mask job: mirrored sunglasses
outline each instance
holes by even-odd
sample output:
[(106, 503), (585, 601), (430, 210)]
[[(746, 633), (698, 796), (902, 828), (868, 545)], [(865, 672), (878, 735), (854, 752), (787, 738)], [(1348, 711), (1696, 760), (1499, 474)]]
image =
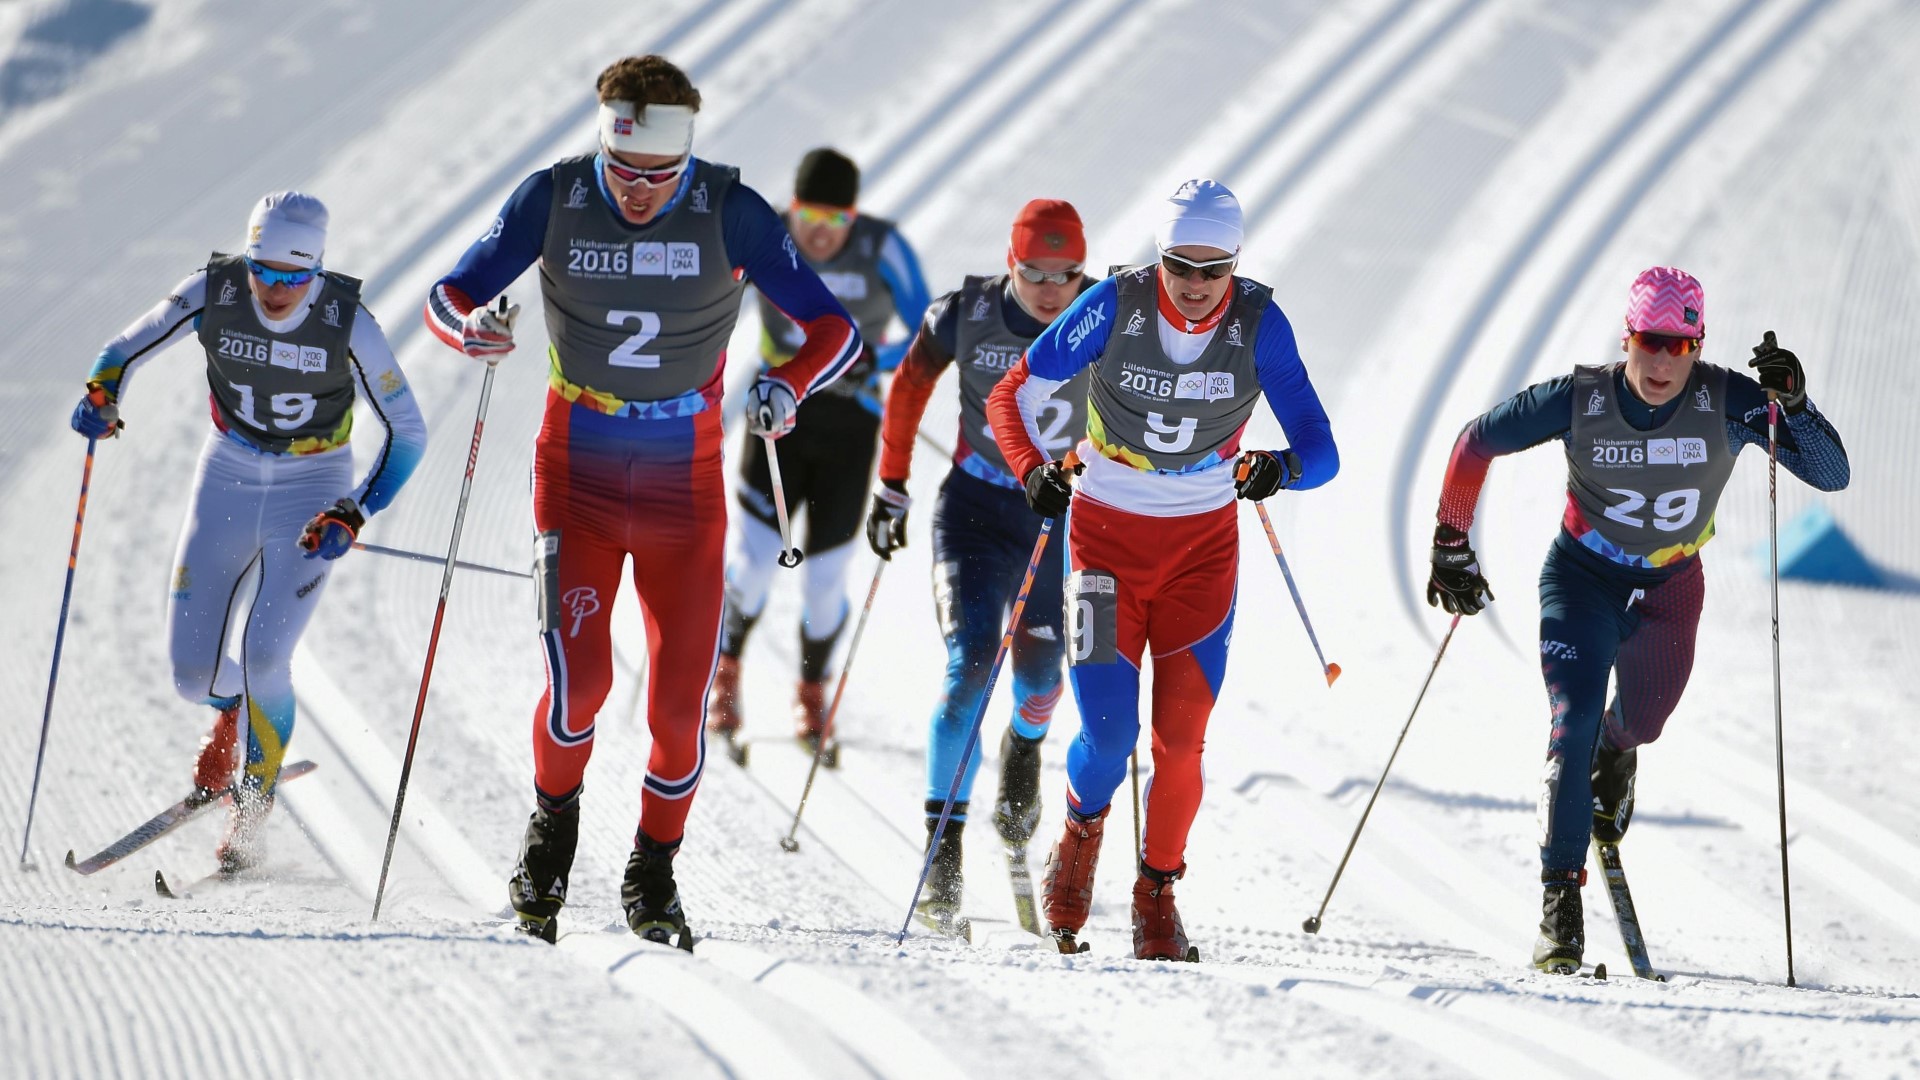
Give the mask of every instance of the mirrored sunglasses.
[(827, 225), (838, 228), (848, 227), (857, 215), (853, 209), (823, 207), (795, 202), (791, 208), (800, 223), (811, 225)]
[(688, 166), (689, 158), (684, 156), (674, 163), (667, 166), (639, 169), (623, 164), (614, 157), (612, 152), (603, 146), (601, 156), (606, 170), (611, 177), (628, 186), (660, 187), (678, 179)]
[(307, 284), (320, 272), (319, 268), (305, 268), (294, 270), (281, 270), (269, 268), (248, 257), (243, 260), (249, 272), (264, 284), (271, 287), (276, 285), (299, 286)]
[(1160, 259), (1162, 271), (1178, 279), (1186, 279), (1197, 273), (1206, 280), (1216, 280), (1231, 274), (1237, 262), (1237, 255), (1232, 255), (1219, 259), (1197, 262), (1162, 251)]
[(1656, 354), (1664, 352), (1675, 357), (1686, 355), (1696, 351), (1701, 347), (1701, 338), (1680, 335), (1675, 335), (1644, 331), (1631, 331), (1630, 336), (1639, 347), (1648, 352)]
[(1081, 277), (1084, 272), (1083, 267), (1075, 266), (1061, 272), (1047, 272), (1017, 261), (1013, 264), (1015, 272), (1027, 282), (1037, 285), (1041, 284), (1066, 285)]

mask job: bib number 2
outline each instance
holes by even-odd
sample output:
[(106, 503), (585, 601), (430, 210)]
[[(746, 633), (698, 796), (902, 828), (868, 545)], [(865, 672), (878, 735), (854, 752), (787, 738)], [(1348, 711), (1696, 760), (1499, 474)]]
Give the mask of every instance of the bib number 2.
[(662, 324), (658, 313), (648, 311), (610, 310), (605, 318), (610, 325), (623, 328), (631, 324), (637, 324), (637, 331), (624, 340), (609, 353), (608, 361), (611, 366), (629, 368), (654, 369), (661, 367), (661, 355), (640, 351), (659, 336)]
[[(1073, 413), (1072, 405), (1067, 402), (1049, 399), (1041, 403), (1037, 424), (1039, 431), (1039, 448), (1051, 457), (1071, 447), (1075, 441), (1075, 433), (1066, 429)], [(983, 425), (983, 433), (989, 445), (997, 443), (991, 424)]]

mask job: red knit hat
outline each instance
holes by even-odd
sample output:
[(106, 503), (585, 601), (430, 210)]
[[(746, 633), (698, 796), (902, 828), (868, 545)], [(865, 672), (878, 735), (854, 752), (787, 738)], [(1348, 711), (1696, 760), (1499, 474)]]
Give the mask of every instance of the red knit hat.
[(1022, 208), (1013, 223), (1010, 246), (1012, 257), (1022, 262), (1052, 258), (1067, 259), (1077, 264), (1085, 261), (1086, 249), (1083, 225), (1077, 212), (1071, 204), (1063, 200), (1047, 199), (1033, 199)]

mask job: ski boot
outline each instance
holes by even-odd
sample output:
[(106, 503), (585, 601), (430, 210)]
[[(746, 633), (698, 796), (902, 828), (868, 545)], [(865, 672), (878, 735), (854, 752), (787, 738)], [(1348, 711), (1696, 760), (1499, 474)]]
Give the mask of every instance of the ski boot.
[(1637, 749), (1615, 750), (1609, 747), (1604, 734), (1598, 739), (1591, 778), (1593, 794), (1593, 837), (1603, 843), (1619, 843), (1628, 827), (1633, 811), (1637, 762)]
[(1045, 920), (1060, 953), (1086, 952), (1086, 946), (1076, 940), (1090, 913), (1092, 888), (1107, 815), (1112, 810), (1110, 805), (1090, 818), (1069, 809), (1063, 835), (1049, 853), (1043, 877), (1043, 904)]
[(672, 870), (672, 861), (680, 843), (661, 845), (642, 832), (636, 832), (635, 847), (628, 861), (622, 887), (621, 898), (628, 925), (634, 934), (648, 941), (674, 946), (692, 953), (695, 942), (684, 915)]
[(557, 940), (558, 928), (557, 915), (566, 902), (568, 879), (577, 843), (579, 823), (578, 795), (563, 802), (564, 809), (550, 810), (544, 797), (530, 817), (523, 839), (518, 863), (509, 883), (509, 901), (516, 915), (518, 931), (553, 944)]
[(235, 786), (229, 810), (227, 831), (215, 851), (221, 874), (234, 875), (258, 866), (265, 858), (264, 824), (274, 804), (274, 796), (251, 783), (245, 782)]
[[(915, 906), (915, 917), (924, 925), (943, 935), (971, 940), (971, 925), (960, 913), (963, 895), (963, 834), (968, 803), (956, 802), (931, 862), (922, 898)], [(943, 801), (930, 800), (927, 804), (926, 824), (929, 846), (933, 841)]]
[(220, 711), (212, 728), (202, 741), (194, 772), (195, 791), (189, 801), (197, 805), (209, 802), (223, 793), (232, 785), (238, 741), (238, 718), (244, 699)]
[(1584, 931), (1581, 889), (1586, 877), (1584, 868), (1577, 870), (1543, 870), (1543, 915), (1533, 953), (1533, 966), (1542, 971), (1563, 974), (1578, 974), (1582, 963), (1584, 950)]
[[(828, 725), (827, 708), (827, 690), (825, 682), (803, 680), (796, 684), (793, 712), (795, 736), (810, 753), (821, 753), (822, 764), (829, 768), (838, 768), (838, 745)], [(825, 751), (821, 750), (822, 739), (826, 741)]]
[(1198, 962), (1198, 949), (1190, 945), (1176, 906), (1172, 883), (1184, 875), (1185, 866), (1171, 872), (1157, 871), (1142, 860), (1139, 864), (1139, 874), (1133, 889), (1132, 918), (1135, 958), (1146, 960), (1171, 960)]
[(999, 799), (995, 806), (993, 821), (996, 829), (1008, 847), (1024, 852), (1036, 829), (1040, 814), (1039, 784), (1040, 780), (1040, 739), (1025, 739), (1009, 728), (1003, 736), (1000, 748), (1002, 764)]
[(722, 654), (718, 659), (706, 704), (706, 725), (708, 732), (722, 737), (726, 741), (728, 757), (740, 765), (747, 765), (747, 746), (741, 739), (741, 723), (740, 661), (738, 657)]

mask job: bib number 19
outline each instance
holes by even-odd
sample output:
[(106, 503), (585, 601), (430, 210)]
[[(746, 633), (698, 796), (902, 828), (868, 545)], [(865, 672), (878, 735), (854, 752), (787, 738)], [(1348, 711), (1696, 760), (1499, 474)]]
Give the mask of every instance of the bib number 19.
[(253, 428), (263, 431), (274, 429), (285, 431), (297, 430), (309, 421), (316, 411), (317, 403), (313, 395), (305, 393), (287, 393), (271, 395), (269, 402), (273, 415), (270, 426), (256, 416), (254, 391), (251, 386), (233, 383), (239, 399), (236, 411), (240, 418)]

